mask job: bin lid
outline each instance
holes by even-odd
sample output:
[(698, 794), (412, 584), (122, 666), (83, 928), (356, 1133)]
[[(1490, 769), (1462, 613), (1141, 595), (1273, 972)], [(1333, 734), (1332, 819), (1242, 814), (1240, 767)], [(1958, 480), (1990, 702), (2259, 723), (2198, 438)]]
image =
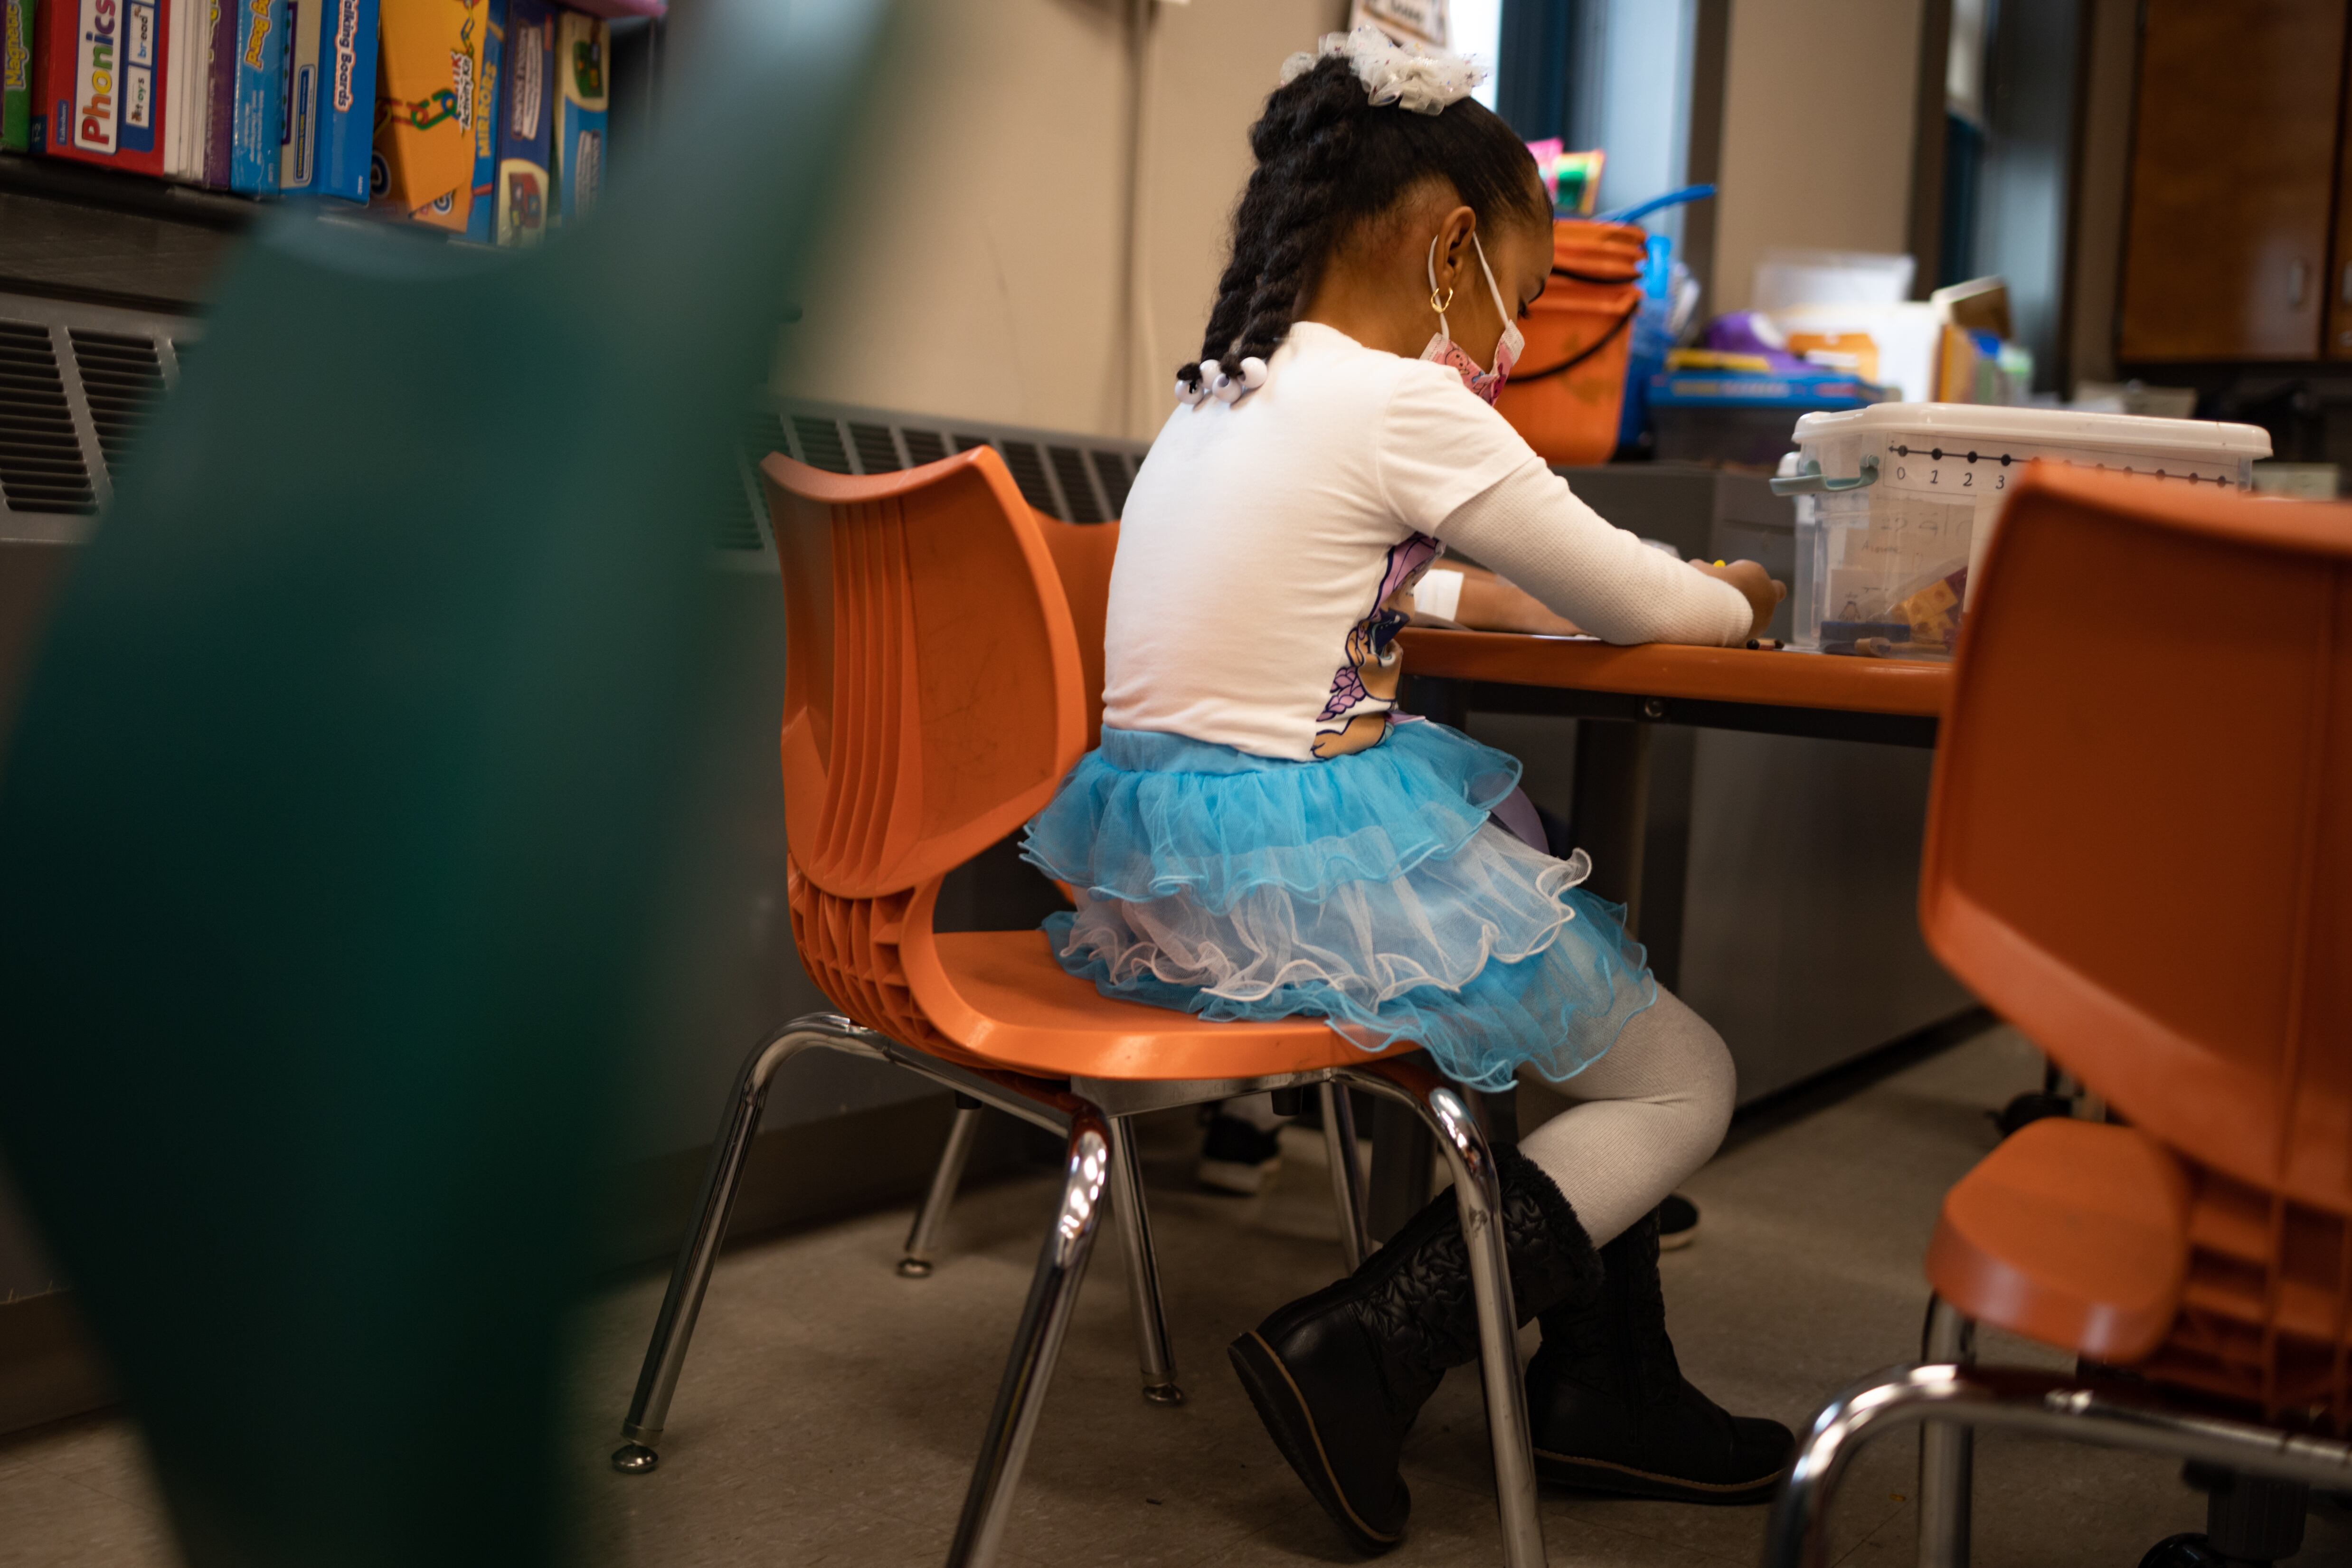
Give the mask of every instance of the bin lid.
[(2028, 406), (1934, 403), (1885, 403), (1856, 409), (1807, 414), (1797, 421), (1793, 438), (1800, 443), (1850, 436), (1922, 432), (1979, 441), (2010, 441), (2043, 446), (2192, 453), (2216, 458), (2268, 458), (2272, 449), (2269, 432), (2252, 425)]

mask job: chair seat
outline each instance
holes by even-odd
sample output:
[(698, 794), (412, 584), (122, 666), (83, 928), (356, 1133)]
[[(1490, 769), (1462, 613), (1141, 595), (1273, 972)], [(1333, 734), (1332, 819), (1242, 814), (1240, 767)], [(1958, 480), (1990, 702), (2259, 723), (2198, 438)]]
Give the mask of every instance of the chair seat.
[(1928, 1253), (1926, 1271), (1935, 1290), (1967, 1316), (2099, 1361), (2126, 1365), (2150, 1354), (2162, 1342), (2179, 1309), (2189, 1258), (2187, 1177), (2175, 1157), (2147, 1136), (2131, 1128), (2054, 1118), (2033, 1122), (2015, 1132), (1948, 1193)]
[[(1088, 982), (1071, 976), (1057, 964), (1046, 935), (1034, 929), (1013, 931), (931, 933), (927, 942), (911, 942), (901, 951), (908, 985), (936, 1027), (963, 1047), (987, 1061), (1038, 1076), (1145, 1080), (1207, 1080), (1265, 1076), (1361, 1063), (1373, 1056), (1346, 1042), (1318, 1017), (1219, 1024), (1170, 1009), (1106, 998)], [(1381, 1054), (1402, 1054), (1416, 1047), (1406, 1041)]]

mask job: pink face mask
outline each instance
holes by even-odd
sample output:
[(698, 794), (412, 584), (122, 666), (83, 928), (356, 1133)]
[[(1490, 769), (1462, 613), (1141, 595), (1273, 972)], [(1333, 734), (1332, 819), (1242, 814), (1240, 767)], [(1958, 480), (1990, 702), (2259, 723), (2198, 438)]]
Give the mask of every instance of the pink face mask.
[(1524, 338), (1503, 300), (1475, 233), (1473, 238), (1490, 295), (1504, 322), (1491, 371), (1482, 370), (1469, 354), (1451, 339), (1444, 309), (1451, 301), (1450, 290), (1442, 300), (1434, 280), (1434, 254), (1437, 239), (1433, 237), (1429, 249), (1428, 274), (1431, 287), (1430, 304), (1439, 316), (1439, 328), (1419, 357), (1455, 368), (1468, 388), (1491, 405), (1496, 401), (1524, 346)]

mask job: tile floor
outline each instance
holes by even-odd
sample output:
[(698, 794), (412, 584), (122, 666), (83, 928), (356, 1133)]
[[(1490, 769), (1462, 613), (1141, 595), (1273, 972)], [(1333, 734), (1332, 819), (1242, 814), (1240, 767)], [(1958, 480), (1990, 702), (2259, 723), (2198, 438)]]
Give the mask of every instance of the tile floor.
[[(950, 1255), (930, 1280), (903, 1281), (891, 1271), (906, 1217), (893, 1213), (736, 1250), (721, 1264), (675, 1405), (658, 1472), (625, 1479), (604, 1465), (663, 1281), (649, 1277), (593, 1305), (585, 1321), (578, 1456), (584, 1558), (612, 1565), (918, 1564), (942, 1557), (1046, 1213), (1052, 1185), (1040, 1178), (974, 1193), (954, 1216)], [(1319, 1139), (1286, 1133), (1285, 1172), (1265, 1197), (1235, 1201), (1191, 1190), (1191, 1126), (1176, 1118), (1151, 1128), (1149, 1177), (1186, 1405), (1159, 1409), (1138, 1398), (1123, 1280), (1108, 1245), (1082, 1299), (1006, 1542), (1006, 1561), (1018, 1565), (1347, 1563), (1354, 1559), (1271, 1448), (1223, 1362), (1223, 1342), (1273, 1305), (1324, 1283), (1338, 1268)], [(2038, 1080), (2038, 1061), (2014, 1036), (1996, 1031), (1773, 1131), (1741, 1138), (1689, 1184), (1706, 1214), (1698, 1245), (1664, 1261), (1672, 1318), (1686, 1371), (1724, 1403), (1800, 1425), (1841, 1384), (1915, 1353), (1925, 1296), (1917, 1264), (1940, 1192), (1993, 1143), (1984, 1110)], [(1980, 1567), (2132, 1563), (2159, 1536), (2201, 1525), (2201, 1503), (2164, 1460), (1998, 1435), (1979, 1441), (1975, 1563)], [(0, 1568), (160, 1567), (174, 1561), (130, 1424), (91, 1420), (0, 1446)], [(1492, 1563), (1496, 1549), (1480, 1399), (1468, 1370), (1453, 1375), (1426, 1413), (1406, 1458), (1416, 1509), (1396, 1566)], [(1548, 1496), (1544, 1512), (1553, 1563), (1685, 1568), (1757, 1562), (1765, 1512)], [(1909, 1564), (1914, 1554), (1913, 1442), (1897, 1436), (1864, 1451), (1846, 1489), (1834, 1555), (1842, 1564)], [(2352, 1516), (2319, 1511), (2297, 1568), (2352, 1563)], [(2047, 1360), (2016, 1342), (1988, 1335), (1987, 1359)]]

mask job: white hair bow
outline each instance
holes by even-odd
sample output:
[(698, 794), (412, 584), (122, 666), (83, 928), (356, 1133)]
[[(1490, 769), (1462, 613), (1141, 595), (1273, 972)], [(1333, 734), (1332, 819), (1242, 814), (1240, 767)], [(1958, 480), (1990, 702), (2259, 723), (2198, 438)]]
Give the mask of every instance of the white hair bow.
[(1315, 52), (1298, 51), (1285, 61), (1279, 79), (1286, 85), (1315, 68), (1321, 58), (1349, 58), (1374, 106), (1394, 105), (1432, 116), (1470, 94), (1489, 73), (1481, 63), (1451, 52), (1398, 44), (1369, 23), (1348, 33), (1325, 34)]

